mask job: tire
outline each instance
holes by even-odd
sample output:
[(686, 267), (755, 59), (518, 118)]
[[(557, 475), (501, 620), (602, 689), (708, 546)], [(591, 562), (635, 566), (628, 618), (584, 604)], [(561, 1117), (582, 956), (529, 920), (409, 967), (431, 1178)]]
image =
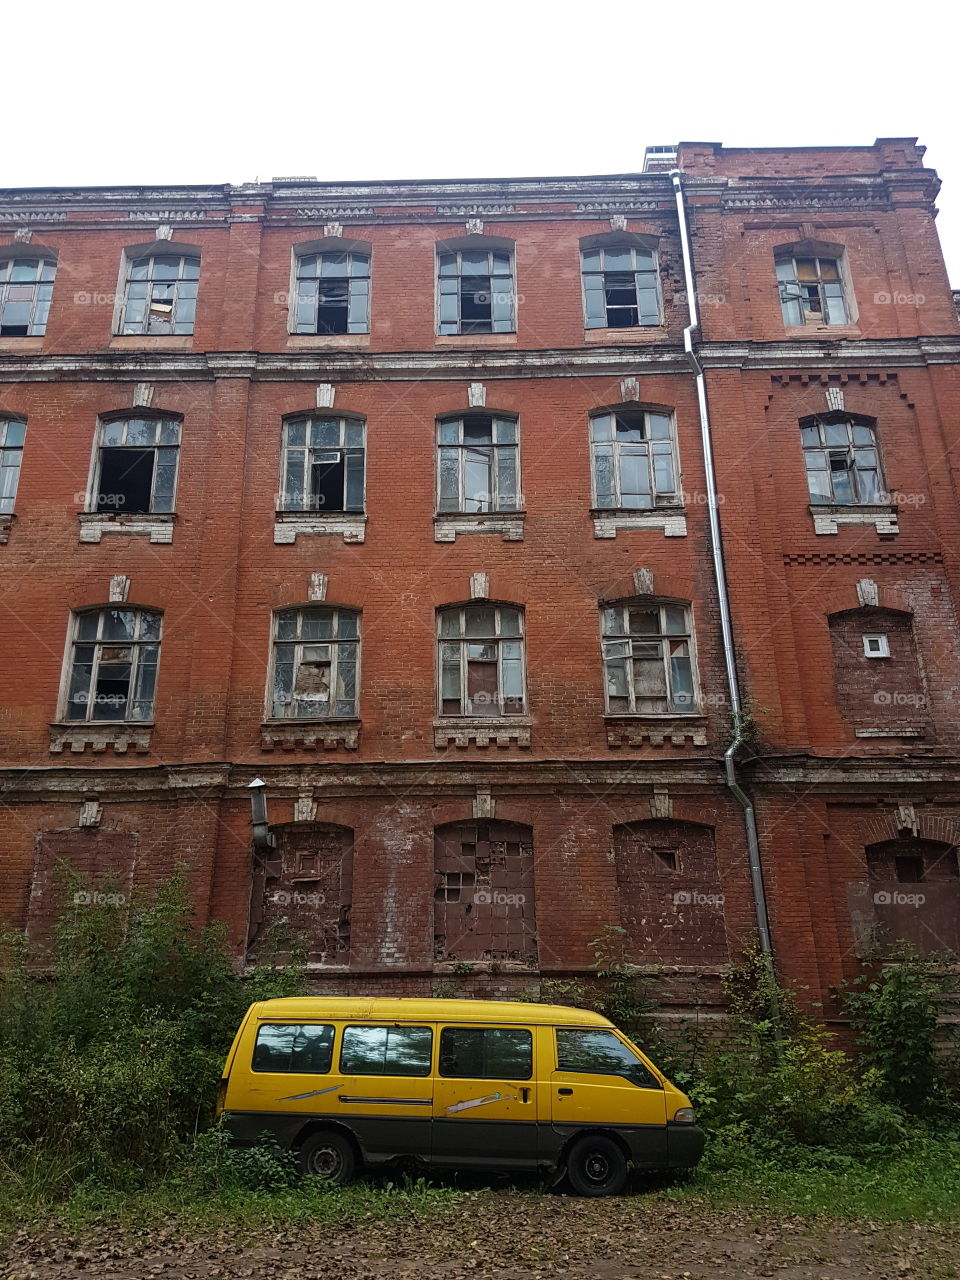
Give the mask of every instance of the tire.
[(343, 1134), (333, 1130), (325, 1130), (310, 1135), (300, 1147), (298, 1156), (301, 1173), (317, 1177), (330, 1185), (342, 1186), (352, 1181), (356, 1174), (359, 1162), (353, 1143)]
[(621, 1194), (626, 1183), (628, 1170), (627, 1160), (620, 1146), (613, 1140), (601, 1134), (584, 1136), (576, 1140), (570, 1149), (567, 1161), (567, 1179), (574, 1192), (580, 1196), (595, 1197)]

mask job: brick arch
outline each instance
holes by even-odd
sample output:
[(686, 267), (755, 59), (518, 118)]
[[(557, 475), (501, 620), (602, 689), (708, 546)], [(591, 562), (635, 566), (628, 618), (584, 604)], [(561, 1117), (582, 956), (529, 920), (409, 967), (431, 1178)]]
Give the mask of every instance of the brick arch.
[[(867, 850), (870, 846), (901, 839), (902, 829), (898, 826), (896, 809), (876, 810), (856, 822), (853, 829), (857, 839)], [(915, 813), (917, 834), (920, 838), (960, 848), (960, 819), (921, 810)]]

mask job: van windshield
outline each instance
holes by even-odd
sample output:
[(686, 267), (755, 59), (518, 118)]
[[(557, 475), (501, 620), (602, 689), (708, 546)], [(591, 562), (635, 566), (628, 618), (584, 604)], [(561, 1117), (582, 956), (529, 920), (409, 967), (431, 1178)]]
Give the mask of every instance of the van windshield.
[(556, 1029), (558, 1070), (578, 1073), (622, 1076), (641, 1088), (662, 1088), (660, 1083), (637, 1056), (610, 1031), (599, 1029)]

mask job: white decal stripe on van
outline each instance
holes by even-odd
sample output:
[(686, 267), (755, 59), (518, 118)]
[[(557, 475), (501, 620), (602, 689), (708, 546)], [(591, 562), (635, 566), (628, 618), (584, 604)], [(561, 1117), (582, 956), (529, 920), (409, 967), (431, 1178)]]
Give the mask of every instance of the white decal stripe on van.
[(454, 1114), (466, 1110), (486, 1105), (503, 1100), (510, 1100), (519, 1101), (518, 1095), (505, 1095), (498, 1093), (494, 1093), (482, 1097), (454, 1103), (446, 1108), (446, 1114)]
[(296, 1095), (291, 1095), (280, 1098), (279, 1101), (294, 1100), (300, 1100), (312, 1097), (319, 1096), (336, 1091), (339, 1085), (334, 1085), (324, 1089), (307, 1092)]

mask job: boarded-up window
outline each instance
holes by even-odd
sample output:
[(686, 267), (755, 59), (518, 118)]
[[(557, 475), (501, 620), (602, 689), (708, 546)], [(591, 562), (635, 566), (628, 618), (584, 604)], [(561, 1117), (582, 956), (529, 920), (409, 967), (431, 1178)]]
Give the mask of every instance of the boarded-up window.
[(51, 946), (55, 924), (64, 911), (101, 907), (123, 911), (128, 907), (137, 859), (139, 838), (136, 833), (97, 828), (73, 828), (38, 833), (26, 931), (31, 945), (42, 950)]
[(942, 953), (960, 956), (960, 882), (957, 848), (943, 842), (911, 837), (874, 844), (866, 849), (867, 879), (849, 883), (848, 894), (857, 951), (861, 956), (871, 951), (887, 952), (899, 941), (904, 941), (921, 954)]
[(254, 955), (284, 955), (303, 948), (310, 963), (337, 965), (349, 963), (353, 833), (349, 828), (323, 823), (295, 823), (277, 829), (277, 845), (272, 857), (260, 867), (254, 877), (249, 951)]
[(437, 828), (435, 835), (435, 957), (437, 961), (505, 961), (535, 965), (536, 959), (532, 830), (525, 825), (491, 821), (477, 821), (450, 824)]
[(712, 828), (687, 822), (657, 820), (614, 826), (613, 839), (622, 926), (626, 932), (627, 956), (633, 963), (711, 964), (724, 962), (728, 957), (724, 920), (724, 901), (719, 879)]

